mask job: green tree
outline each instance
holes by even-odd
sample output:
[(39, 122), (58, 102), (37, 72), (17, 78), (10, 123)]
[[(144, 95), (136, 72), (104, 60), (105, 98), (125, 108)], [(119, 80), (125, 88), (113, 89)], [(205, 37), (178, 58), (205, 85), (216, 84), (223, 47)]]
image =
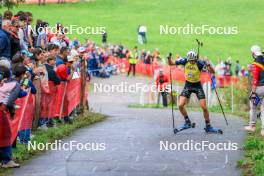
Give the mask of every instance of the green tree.
[(8, 9), (9, 10), (13, 8), (14, 6), (18, 6), (19, 3), (22, 3), (26, 1), (24, 0), (0, 0), (0, 8), (4, 7)]

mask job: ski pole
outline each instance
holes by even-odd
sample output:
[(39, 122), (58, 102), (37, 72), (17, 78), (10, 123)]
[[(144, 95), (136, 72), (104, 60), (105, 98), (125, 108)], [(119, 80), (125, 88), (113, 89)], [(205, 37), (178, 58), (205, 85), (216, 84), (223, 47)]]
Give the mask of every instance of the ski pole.
[[(171, 66), (169, 66), (170, 68), (170, 81), (171, 95), (171, 99), (172, 103), (171, 108), (172, 116), (172, 120), (173, 124), (172, 125), (174, 134), (175, 134), (179, 131), (177, 130), (179, 129), (175, 128), (175, 122), (174, 111), (173, 107), (174, 105), (173, 94), (171, 93), (173, 93), (172, 89), (173, 91), (172, 82), (172, 73)], [(168, 60), (170, 60), (172, 55), (172, 53), (169, 53)]]
[(197, 46), (197, 59), (199, 59), (200, 47), (204, 46), (203, 45), (203, 42), (201, 42), (197, 39), (196, 38)]
[(172, 89), (173, 91), (172, 82), (172, 74), (171, 65), (170, 68), (170, 81), (171, 95), (172, 107), (171, 105), (172, 109), (171, 107), (172, 112), (172, 116), (173, 126), (173, 130), (175, 127), (174, 116), (174, 112), (173, 108), (174, 104), (173, 96), (173, 92)]
[[(228, 126), (228, 122), (224, 111), (223, 108), (221, 101), (219, 97), (219, 95), (216, 87), (215, 85), (214, 90), (215, 92), (220, 106), (222, 113), (226, 122), (227, 127)], [(212, 83), (216, 82), (214, 81), (212, 75), (211, 78)]]

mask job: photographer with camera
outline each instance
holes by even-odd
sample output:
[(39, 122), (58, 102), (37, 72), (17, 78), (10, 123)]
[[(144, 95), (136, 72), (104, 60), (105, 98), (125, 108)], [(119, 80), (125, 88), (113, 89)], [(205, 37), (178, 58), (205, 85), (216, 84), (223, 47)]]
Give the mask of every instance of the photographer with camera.
[(264, 136), (264, 98), (263, 100), (264, 94), (264, 58), (260, 48), (258, 45), (251, 46), (251, 50), (252, 56), (254, 60), (252, 64), (252, 79), (253, 77), (252, 84), (252, 88), (251, 93), (249, 98), (250, 100), (250, 120), (249, 125), (245, 127), (245, 130), (249, 132), (255, 132), (256, 130), (257, 109), (257, 108), (260, 103), (261, 105), (261, 116), (262, 126), (261, 135)]

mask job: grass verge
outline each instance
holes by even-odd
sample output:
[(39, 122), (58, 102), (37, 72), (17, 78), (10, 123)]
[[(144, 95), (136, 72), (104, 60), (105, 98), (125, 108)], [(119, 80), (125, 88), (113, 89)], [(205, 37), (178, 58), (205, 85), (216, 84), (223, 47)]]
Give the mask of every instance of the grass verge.
[[(259, 119), (257, 122), (257, 129), (255, 133), (247, 133), (243, 147), (244, 153), (244, 158), (238, 161), (237, 164), (238, 167), (243, 169), (243, 175), (246, 176), (263, 176), (264, 174), (264, 138), (260, 135), (261, 127), (261, 123)], [(236, 112), (235, 115), (238, 115), (248, 120), (248, 113), (244, 112)]]
[[(37, 145), (39, 143), (45, 143), (52, 142), (56, 140), (61, 139), (67, 136), (68, 136), (78, 129), (89, 126), (89, 125), (102, 121), (106, 118), (104, 115), (96, 113), (89, 112), (85, 112), (84, 115), (82, 115), (78, 117), (74, 120), (73, 124), (66, 124), (58, 125), (57, 128), (50, 128), (46, 131), (40, 130), (33, 132), (34, 137), (32, 140), (32, 142), (36, 141)], [(22, 164), (32, 158), (32, 157), (44, 152), (45, 151), (35, 150), (28, 150), (26, 145), (20, 144), (18, 144), (16, 149), (13, 150), (13, 156), (15, 160), (21, 164)], [(7, 176), (12, 174), (12, 169), (1, 169), (0, 167), (0, 176)]]

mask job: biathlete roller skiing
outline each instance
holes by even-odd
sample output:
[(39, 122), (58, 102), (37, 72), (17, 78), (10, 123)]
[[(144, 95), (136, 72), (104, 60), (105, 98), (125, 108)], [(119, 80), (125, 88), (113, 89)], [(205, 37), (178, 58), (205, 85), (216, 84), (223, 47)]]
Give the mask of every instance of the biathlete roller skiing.
[[(198, 99), (203, 112), (205, 123), (205, 127), (204, 129), (206, 133), (212, 133), (223, 134), (223, 131), (221, 129), (213, 127), (210, 122), (209, 113), (206, 103), (206, 99), (204, 91), (202, 87), (201, 80), (201, 72), (205, 67), (210, 73), (214, 74), (215, 72), (211, 62), (207, 61), (203, 61), (199, 59), (199, 52), (198, 53), (198, 55), (195, 50), (190, 50), (187, 54), (187, 58), (182, 58), (173, 62), (171, 58), (172, 57), (168, 57), (168, 61), (170, 66), (175, 65), (182, 65), (184, 68), (185, 75), (185, 79), (186, 79), (184, 88), (180, 95), (179, 102), (179, 110), (183, 116), (185, 120), (185, 123), (178, 128), (180, 129), (174, 128), (174, 132), (175, 134), (180, 131), (195, 127), (195, 123), (192, 123), (185, 108), (185, 106), (190, 98), (191, 94), (195, 93)], [(200, 41), (198, 44), (198, 51), (199, 51), (199, 45), (201, 45)]]

